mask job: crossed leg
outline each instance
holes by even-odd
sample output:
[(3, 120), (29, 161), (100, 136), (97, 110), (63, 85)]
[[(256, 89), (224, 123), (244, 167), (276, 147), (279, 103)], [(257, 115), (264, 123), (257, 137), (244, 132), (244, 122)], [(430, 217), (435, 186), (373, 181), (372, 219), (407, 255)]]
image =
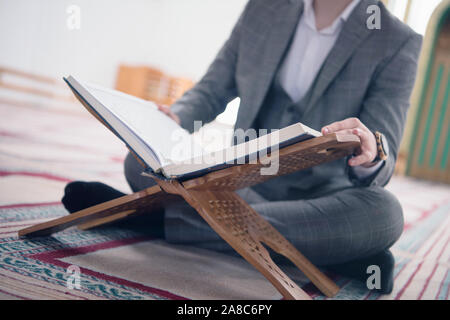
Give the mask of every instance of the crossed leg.
[[(392, 288), (392, 275), (394, 260), (388, 249), (399, 239), (403, 229), (403, 214), (401, 206), (395, 196), (381, 187), (360, 187), (343, 189), (317, 198), (285, 201), (268, 201), (250, 188), (236, 191), (251, 207), (263, 217), (314, 264), (321, 266), (331, 266), (340, 272), (361, 278), (366, 276), (366, 265), (379, 264), (386, 270), (383, 280), (384, 286), (382, 292), (390, 292)], [(164, 220), (165, 238), (169, 243), (188, 244), (208, 249), (233, 253), (234, 251), (198, 214), (194, 209), (184, 202), (174, 202), (166, 206)], [(131, 187), (135, 191), (151, 186), (154, 182), (150, 179), (140, 175), (141, 167), (130, 154), (125, 161), (125, 175)]]

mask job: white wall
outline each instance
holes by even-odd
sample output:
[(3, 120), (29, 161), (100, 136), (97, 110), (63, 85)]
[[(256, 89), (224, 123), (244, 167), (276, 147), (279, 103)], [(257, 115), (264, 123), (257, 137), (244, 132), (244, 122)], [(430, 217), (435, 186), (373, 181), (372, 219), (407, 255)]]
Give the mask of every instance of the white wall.
[[(175, 75), (186, 76), (198, 81), (227, 37), (247, 1), (243, 0), (72, 0), (0, 0), (0, 65), (18, 68), (23, 70), (56, 77), (73, 74), (89, 81), (113, 87), (118, 64), (123, 63), (153, 65)], [(69, 15), (66, 11), (70, 5), (77, 5), (81, 10), (81, 25), (79, 30), (69, 30), (67, 22)]]

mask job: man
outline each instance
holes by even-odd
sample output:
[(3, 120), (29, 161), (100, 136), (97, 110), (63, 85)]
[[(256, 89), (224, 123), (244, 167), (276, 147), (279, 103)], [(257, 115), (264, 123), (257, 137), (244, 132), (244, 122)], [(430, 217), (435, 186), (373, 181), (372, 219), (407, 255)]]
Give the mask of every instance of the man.
[[(169, 109), (161, 107), (162, 111), (177, 121), (189, 131), (193, 131), (195, 119), (207, 123), (221, 113), (232, 99), (240, 96), (241, 102), (235, 128), (272, 129), (281, 128), (299, 121), (313, 128), (322, 128), (322, 133), (344, 132), (359, 135), (362, 147), (354, 157), (339, 160), (285, 176), (279, 177), (249, 189), (240, 190), (239, 194), (315, 264), (328, 266), (333, 270), (363, 280), (367, 277), (366, 270), (368, 265), (378, 265), (381, 269), (381, 292), (388, 293), (392, 291), (394, 259), (389, 249), (402, 233), (403, 225), (402, 209), (396, 198), (384, 189), (393, 172), (412, 90), (422, 38), (390, 14), (379, 0), (250, 0), (228, 39), (203, 78)], [(205, 248), (227, 251), (231, 248), (211, 229), (193, 209), (180, 202), (166, 207), (164, 215), (156, 215), (153, 224), (164, 230), (159, 234), (170, 242), (196, 245)], [(63, 201), (70, 212), (123, 194), (100, 183), (74, 182), (68, 186)], [(125, 162), (125, 174), (133, 192), (150, 186), (153, 182), (140, 175), (141, 168), (129, 154)], [(368, 22), (374, 6), (379, 9), (380, 29), (370, 27)]]

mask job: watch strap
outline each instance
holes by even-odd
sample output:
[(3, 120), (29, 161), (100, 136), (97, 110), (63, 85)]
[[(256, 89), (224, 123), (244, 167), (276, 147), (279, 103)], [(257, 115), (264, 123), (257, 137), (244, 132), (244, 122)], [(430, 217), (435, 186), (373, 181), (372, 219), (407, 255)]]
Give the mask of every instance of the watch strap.
[(376, 141), (377, 153), (377, 155), (373, 162), (377, 162), (382, 160), (386, 160), (387, 159), (387, 155), (383, 147), (383, 136), (380, 132), (376, 131), (374, 133)]

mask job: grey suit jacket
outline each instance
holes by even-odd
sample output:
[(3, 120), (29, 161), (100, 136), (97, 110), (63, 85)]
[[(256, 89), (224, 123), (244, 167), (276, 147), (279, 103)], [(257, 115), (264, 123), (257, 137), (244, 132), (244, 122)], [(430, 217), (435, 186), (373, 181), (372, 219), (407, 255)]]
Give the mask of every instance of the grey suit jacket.
[[(337, 41), (323, 65), (311, 89), (310, 98), (300, 121), (318, 130), (324, 125), (351, 117), (358, 117), (370, 130), (383, 132), (389, 142), (390, 156), (378, 172), (365, 181), (353, 180), (353, 183), (364, 186), (373, 185), (385, 185), (392, 175), (408, 109), (410, 96), (414, 82), (422, 38), (388, 12), (380, 0), (362, 0), (345, 23)], [(228, 39), (202, 79), (171, 107), (180, 118), (182, 126), (193, 132), (193, 120), (200, 120), (206, 123), (211, 121), (224, 110), (228, 102), (240, 96), (241, 102), (235, 127), (247, 130), (253, 124), (295, 30), (303, 10), (303, 0), (250, 0)], [(302, 184), (307, 188), (312, 187), (319, 182), (332, 181), (338, 185), (349, 183), (348, 170), (345, 158), (334, 162), (316, 167), (308, 171), (309, 180)], [(368, 30), (366, 23), (370, 15), (366, 12), (369, 5), (378, 5), (381, 13), (381, 29)]]

